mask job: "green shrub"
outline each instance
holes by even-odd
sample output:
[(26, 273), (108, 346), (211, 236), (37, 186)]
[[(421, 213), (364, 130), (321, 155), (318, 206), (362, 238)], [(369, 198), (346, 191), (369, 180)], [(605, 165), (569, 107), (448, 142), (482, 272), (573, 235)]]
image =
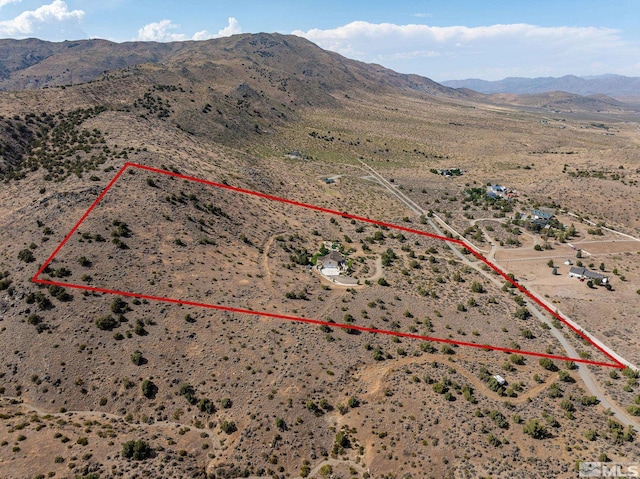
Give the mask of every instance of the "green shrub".
[(156, 393), (157, 395), (158, 387), (149, 379), (147, 379), (142, 382), (141, 389), (144, 396), (150, 399), (155, 397)]
[(122, 455), (124, 458), (137, 460), (139, 461), (144, 460), (153, 456), (154, 451), (149, 445), (149, 444), (142, 440), (132, 440), (126, 442), (122, 444)]
[(523, 428), (523, 432), (528, 435), (535, 439), (543, 439), (547, 437), (548, 433), (546, 427), (542, 424), (536, 419), (532, 419), (526, 423)]
[(484, 293), (485, 291), (484, 287), (483, 286), (480, 282), (476, 281), (474, 281), (471, 286), (471, 291), (475, 293)]
[(237, 427), (234, 421), (229, 421), (225, 420), (220, 424), (220, 428), (223, 432), (227, 434), (231, 434), (237, 431)]
[(145, 358), (143, 356), (141, 351), (137, 350), (131, 355), (131, 360), (135, 365), (139, 366), (145, 364), (146, 362)]
[(550, 371), (554, 371), (558, 369), (550, 358), (541, 358), (539, 361), (540, 366), (541, 366), (545, 369)]
[(119, 326), (119, 321), (110, 315), (98, 318), (95, 322), (96, 326), (101, 330), (111, 331), (113, 329)]
[(212, 414), (216, 412), (216, 408), (213, 402), (209, 399), (207, 399), (203, 398), (198, 401), (197, 406), (200, 411), (208, 414)]
[(22, 249), (18, 254), (18, 259), (27, 263), (31, 263), (31, 262), (35, 261), (35, 257), (30, 249)]

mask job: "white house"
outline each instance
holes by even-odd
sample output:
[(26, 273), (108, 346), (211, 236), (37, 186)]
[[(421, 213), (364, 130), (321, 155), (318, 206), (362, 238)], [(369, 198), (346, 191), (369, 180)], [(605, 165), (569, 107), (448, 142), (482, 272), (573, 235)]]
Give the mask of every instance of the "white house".
[(569, 272), (569, 277), (574, 278), (578, 278), (582, 280), (586, 279), (589, 280), (600, 280), (604, 284), (608, 283), (608, 277), (596, 272), (591, 271), (584, 267), (572, 267)]
[(330, 253), (324, 256), (316, 258), (320, 269), (321, 273), (326, 276), (336, 276), (343, 272), (347, 270), (347, 266), (345, 261), (341, 254), (335, 251), (331, 251)]

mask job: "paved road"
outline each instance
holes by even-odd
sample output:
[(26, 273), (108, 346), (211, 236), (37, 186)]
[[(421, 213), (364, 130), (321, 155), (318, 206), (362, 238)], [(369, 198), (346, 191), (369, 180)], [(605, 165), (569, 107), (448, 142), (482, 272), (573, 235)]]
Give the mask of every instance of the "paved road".
[[(611, 410), (616, 418), (624, 425), (640, 426), (640, 421), (633, 419), (621, 408), (606, 396), (597, 383), (586, 365), (581, 365), (578, 369), (579, 374), (590, 394), (596, 396), (602, 406)], [(395, 196), (412, 211), (419, 216), (427, 213), (417, 204), (375, 170), (361, 160), (359, 160), (367, 171), (383, 186)], [(495, 276), (488, 273), (480, 268), (477, 263), (472, 262), (456, 247), (454, 243), (448, 242), (449, 248), (465, 263), (477, 270), (492, 282), (501, 285), (501, 281)], [(551, 331), (561, 344), (569, 356), (577, 358), (578, 354), (559, 329), (551, 327)], [(552, 326), (542, 312), (527, 300), (527, 307), (539, 320)], [(625, 364), (637, 368), (601, 342), (596, 340), (599, 346)], [(442, 231), (431, 218), (427, 218), (427, 222), (437, 235), (442, 235)], [(590, 338), (594, 337), (569, 319), (569, 322)], [(446, 225), (443, 220), (435, 215), (436, 219)]]

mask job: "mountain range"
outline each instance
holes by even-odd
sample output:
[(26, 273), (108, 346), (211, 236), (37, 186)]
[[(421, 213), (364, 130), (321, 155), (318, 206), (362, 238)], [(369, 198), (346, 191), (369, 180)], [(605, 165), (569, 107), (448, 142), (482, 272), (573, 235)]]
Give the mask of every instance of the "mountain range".
[(568, 75), (560, 77), (542, 77), (534, 78), (510, 77), (497, 81), (489, 81), (478, 79), (470, 79), (443, 81), (443, 85), (453, 88), (467, 88), (483, 94), (509, 93), (516, 94), (535, 94), (560, 91), (582, 95), (591, 95), (602, 94), (617, 98), (640, 97), (640, 77), (632, 77), (610, 74), (580, 77), (573, 75)]

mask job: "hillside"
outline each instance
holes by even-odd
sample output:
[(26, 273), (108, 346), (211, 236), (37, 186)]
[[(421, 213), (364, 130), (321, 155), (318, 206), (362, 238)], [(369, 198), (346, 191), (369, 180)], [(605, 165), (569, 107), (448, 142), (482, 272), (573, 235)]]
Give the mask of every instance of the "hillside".
[(489, 81), (477, 79), (452, 80), (441, 83), (452, 88), (467, 88), (485, 94), (509, 93), (516, 94), (535, 94), (559, 91), (586, 96), (600, 94), (615, 98), (638, 97), (640, 90), (640, 78), (617, 75), (605, 75), (589, 77), (580, 77), (573, 75), (568, 75), (561, 77), (545, 77), (531, 78), (511, 77), (496, 81)]
[[(640, 364), (637, 309), (640, 242), (629, 239), (640, 232), (639, 114), (612, 102), (605, 113), (584, 97), (557, 95), (565, 113), (549, 115), (558, 107), (528, 98), (492, 98), (343, 58), (297, 37), (258, 33), (202, 42), (116, 44), (100, 41), (54, 44), (32, 40), (6, 42), (0, 110), (0, 346), (5, 355), (0, 371), (0, 477), (359, 477), (575, 477), (575, 463), (603, 458), (625, 462), (637, 453), (638, 373), (593, 365), (612, 359), (574, 333), (464, 249), (420, 232), (463, 239), (540, 298), (629, 361)], [(565, 259), (576, 260), (577, 247), (586, 266), (610, 276), (613, 289), (568, 278)], [(318, 261), (330, 248), (343, 255), (349, 280), (344, 284), (318, 272)], [(552, 227), (541, 230), (525, 217), (539, 207), (557, 215)], [(486, 184), (505, 184), (518, 195), (513, 201), (488, 199)], [(55, 256), (38, 278), (58, 285), (32, 282), (32, 278), (55, 251)], [(274, 201), (271, 195), (316, 207)]]
[(454, 94), (453, 90), (444, 87), (428, 79), (414, 75), (403, 75), (377, 65), (369, 65), (347, 59), (337, 54), (325, 51), (308, 41), (299, 37), (270, 34), (247, 35), (197, 42), (180, 42), (168, 43), (136, 42), (115, 43), (103, 40), (83, 40), (71, 42), (52, 43), (35, 39), (21, 40), (0, 39), (0, 90), (40, 89), (46, 87), (79, 84), (98, 79), (107, 72), (143, 64), (151, 64), (177, 67), (184, 63), (200, 68), (220, 66), (233, 62), (247, 61), (248, 66), (259, 66), (267, 70), (275, 69), (281, 78), (273, 81), (286, 81), (285, 77), (296, 75), (296, 83), (318, 87), (329, 91), (338, 86), (350, 85), (374, 91), (384, 88), (408, 88), (429, 93)]
[(498, 93), (489, 95), (487, 100), (499, 103), (505, 103), (515, 105), (534, 107), (543, 109), (568, 112), (575, 110), (585, 112), (616, 112), (620, 113), (629, 112), (638, 112), (638, 107), (626, 102), (622, 102), (602, 94), (595, 94), (587, 96), (559, 91), (553, 91), (548, 93), (528, 94), (518, 94)]

